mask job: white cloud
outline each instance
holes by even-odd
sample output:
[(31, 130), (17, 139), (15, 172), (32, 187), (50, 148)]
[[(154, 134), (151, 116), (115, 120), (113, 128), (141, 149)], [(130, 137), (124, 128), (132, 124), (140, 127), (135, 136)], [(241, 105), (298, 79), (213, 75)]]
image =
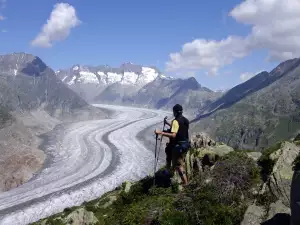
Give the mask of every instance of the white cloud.
[(239, 22), (252, 25), (252, 30), (249, 36), (253, 49), (266, 49), (270, 52), (268, 58), (272, 60), (285, 60), (300, 56), (300, 0), (246, 0), (231, 11), (230, 15)]
[(240, 4), (233, 8), (229, 15), (234, 18), (237, 22), (243, 23), (251, 26), (251, 32), (245, 37), (230, 36), (222, 40), (213, 40), (197, 39), (191, 42), (184, 44), (180, 52), (170, 54), (170, 58), (166, 65), (167, 71), (190, 70), (198, 70), (203, 69), (207, 71), (211, 74), (215, 74), (221, 66), (230, 64), (235, 60), (244, 57), (254, 50), (261, 49), (266, 49), (268, 52), (268, 60), (280, 61), (300, 56), (300, 0), (245, 0)]
[(31, 44), (34, 46), (41, 47), (52, 47), (54, 41), (61, 41), (67, 38), (70, 34), (72, 28), (74, 28), (80, 24), (81, 22), (78, 18), (76, 14), (76, 11), (74, 7), (66, 3), (60, 3), (55, 5), (53, 10), (51, 13), (50, 17), (47, 22), (43, 27), (41, 32), (38, 35), (32, 42)]
[(240, 79), (244, 82), (255, 76), (257, 74), (253, 73), (245, 72), (246, 73), (242, 73), (240, 76)]
[(1, 32), (3, 33), (7, 33), (8, 31), (4, 29), (2, 29)]
[(0, 16), (0, 21), (5, 20), (5, 17), (1, 15)]
[(167, 71), (188, 70), (194, 70), (205, 69), (209, 71), (209, 74), (215, 75), (220, 67), (231, 63), (235, 59), (244, 57), (248, 54), (249, 50), (246, 44), (246, 40), (242, 38), (234, 36), (230, 36), (224, 40), (218, 41), (213, 40), (197, 39), (183, 45), (181, 52), (175, 53), (170, 53), (170, 60), (167, 64)]

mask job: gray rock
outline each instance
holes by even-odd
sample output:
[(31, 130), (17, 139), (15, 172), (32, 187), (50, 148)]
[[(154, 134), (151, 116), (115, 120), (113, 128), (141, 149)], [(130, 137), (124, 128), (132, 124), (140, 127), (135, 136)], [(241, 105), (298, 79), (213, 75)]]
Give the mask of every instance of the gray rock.
[(264, 208), (256, 205), (250, 205), (246, 211), (244, 217), (243, 221), (242, 221), (241, 225), (260, 225), (263, 219), (263, 217), (265, 213)]
[(247, 153), (248, 157), (252, 158), (254, 161), (259, 161), (257, 160), (261, 157), (262, 153), (260, 152), (249, 152)]
[(231, 147), (224, 144), (220, 144), (222, 145), (217, 145), (213, 147), (208, 148), (211, 149), (216, 155), (223, 156), (235, 150)]
[(191, 137), (190, 139), (192, 147), (195, 148), (205, 148), (207, 147), (216, 145), (216, 142), (212, 139), (206, 133), (202, 132), (198, 133), (194, 133)]
[(76, 210), (68, 215), (66, 219), (68, 225), (95, 225), (99, 222), (98, 220), (93, 213), (93, 212), (88, 211), (83, 208), (80, 208)]
[(268, 216), (268, 220), (273, 218), (276, 214), (281, 213), (283, 213), (290, 214), (291, 212), (290, 208), (284, 205), (281, 200), (276, 201), (278, 202), (272, 203), (270, 204), (269, 209)]
[(125, 193), (128, 193), (130, 190), (132, 185), (133, 184), (127, 181), (125, 181), (123, 189)]
[(271, 191), (278, 199), (282, 201), (282, 202), (285, 206), (290, 207), (290, 197), (291, 185), (293, 174), (292, 164), (295, 159), (299, 153), (300, 152), (300, 148), (294, 144), (288, 142), (284, 142), (279, 150), (272, 154), (270, 157), (274, 158), (278, 158), (276, 164), (274, 165), (272, 173), (271, 172), (269, 183), (270, 181), (270, 187)]

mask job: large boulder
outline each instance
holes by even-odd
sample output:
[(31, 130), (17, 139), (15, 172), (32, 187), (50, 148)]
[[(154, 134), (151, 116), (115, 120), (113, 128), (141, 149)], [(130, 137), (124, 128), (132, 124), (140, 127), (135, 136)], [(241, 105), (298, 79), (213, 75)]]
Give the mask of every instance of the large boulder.
[(285, 206), (290, 207), (290, 198), (291, 184), (294, 171), (293, 172), (292, 164), (295, 159), (298, 155), (300, 151), (300, 148), (293, 143), (285, 142), (281, 145), (280, 149), (270, 155), (270, 158), (276, 162), (271, 173), (269, 181), (271, 191)]
[(261, 152), (247, 152), (248, 157), (252, 158), (254, 161), (258, 161), (262, 154)]
[(254, 204), (248, 207), (245, 213), (244, 218), (241, 224), (242, 225), (260, 225), (263, 220), (263, 219), (265, 212), (263, 207), (262, 206), (258, 206)]
[(200, 132), (201, 133), (196, 133), (192, 135), (190, 139), (192, 148), (199, 148), (204, 147), (213, 146), (217, 143), (214, 140), (209, 137), (206, 133)]
[(84, 208), (79, 208), (68, 215), (66, 219), (68, 223), (66, 224), (71, 225), (95, 225), (100, 222), (98, 220), (93, 213), (93, 212), (88, 211)]
[[(191, 149), (186, 155), (185, 161), (186, 163), (186, 167), (187, 175), (190, 176), (195, 173), (201, 173), (204, 169), (208, 167), (209, 168), (213, 166), (219, 157), (225, 156), (226, 155), (234, 150), (233, 148), (221, 143), (222, 144), (219, 144), (215, 143), (211, 138), (210, 140), (213, 141), (209, 143), (214, 143), (213, 145), (204, 147), (204, 146), (196, 148)], [(203, 140), (203, 136), (201, 136), (200, 140)], [(204, 138), (204, 140), (209, 140), (205, 138)]]
[(286, 214), (290, 214), (291, 211), (290, 208), (284, 205), (281, 200), (276, 201), (278, 202), (272, 203), (270, 204), (268, 214), (268, 220), (272, 219), (275, 215), (279, 213)]

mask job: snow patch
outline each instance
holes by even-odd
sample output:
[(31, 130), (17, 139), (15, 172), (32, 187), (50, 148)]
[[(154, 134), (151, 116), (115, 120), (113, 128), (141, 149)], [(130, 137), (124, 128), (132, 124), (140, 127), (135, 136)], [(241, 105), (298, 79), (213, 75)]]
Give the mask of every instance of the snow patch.
[(122, 81), (121, 84), (135, 84), (138, 78), (138, 74), (137, 74), (133, 72), (124, 72), (124, 76)]
[(59, 70), (54, 73), (56, 74), (60, 73), (60, 70)]
[(140, 85), (144, 85), (151, 82), (155, 80), (159, 74), (155, 69), (147, 67), (142, 67), (142, 73), (139, 77), (137, 83)]
[(64, 81), (68, 76), (65, 76), (62, 80), (63, 83)]
[(73, 76), (72, 80), (67, 83), (69, 85), (73, 85), (76, 78), (76, 76)]
[(106, 82), (107, 78), (107, 76), (104, 72), (100, 71), (97, 72), (97, 73), (100, 77), (101, 82), (104, 82), (102, 83), (107, 84), (107, 80)]
[(162, 79), (171, 80), (175, 79), (171, 76), (167, 76), (163, 74), (160, 74), (159, 77)]
[(97, 74), (101, 76), (105, 76), (105, 73), (100, 71), (98, 71)]
[(111, 73), (113, 72), (108, 72), (107, 74), (107, 78), (108, 84), (110, 84), (114, 83), (119, 82), (121, 81), (123, 76), (121, 75), (123, 74)]
[(75, 71), (79, 70), (79, 68), (80, 67), (76, 66), (72, 69)]
[(14, 75), (17, 76), (17, 74), (18, 70), (16, 69), (14, 69)]
[(80, 74), (79, 82), (80, 81), (82, 83), (94, 83), (98, 84), (99, 82), (99, 81), (97, 77), (94, 73), (90, 72), (80, 71), (79, 75)]

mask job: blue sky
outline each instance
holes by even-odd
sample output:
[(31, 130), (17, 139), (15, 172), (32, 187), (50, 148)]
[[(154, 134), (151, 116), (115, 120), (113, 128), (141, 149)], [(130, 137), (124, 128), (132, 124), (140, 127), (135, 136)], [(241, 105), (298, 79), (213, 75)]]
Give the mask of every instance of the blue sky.
[[(95, 0), (68, 0), (62, 2), (69, 4), (76, 10), (77, 19), (82, 21), (70, 30), (70, 34), (55, 43), (50, 47), (32, 46), (31, 42), (35, 39), (49, 18), (55, 4), (62, 3), (61, 1), (48, 0), (44, 1), (38, 0), (6, 0), (6, 4), (0, 10), (0, 32), (0, 53), (21, 52), (31, 53), (40, 57), (53, 69), (66, 68), (78, 63), (91, 65), (108, 64), (112, 66), (116, 66), (128, 61), (138, 64), (155, 66), (167, 74), (183, 77), (194, 75), (201, 84), (212, 89), (230, 88), (237, 84), (242, 82), (241, 75), (244, 74), (244, 78), (262, 70), (270, 70), (282, 60), (298, 56), (299, 50), (297, 43), (293, 46), (274, 47), (273, 38), (263, 36), (252, 31), (253, 27), (260, 28), (256, 30), (268, 29), (263, 13), (274, 15), (272, 11), (280, 9), (279, 1), (273, 0), (278, 4), (272, 7), (263, 3), (267, 0), (228, 0), (224, 1), (216, 0), (189, 0), (185, 1), (155, 0), (150, 1), (130, 0), (126, 1), (118, 0), (103, 1)], [(192, 42), (198, 40), (214, 41), (214, 48), (210, 43)], [(231, 34), (242, 39), (241, 41), (227, 39)], [(170, 59), (170, 53), (177, 53), (178, 60)], [(182, 51), (185, 43), (192, 43), (189, 48)], [(297, 0), (286, 0), (292, 4), (297, 4)], [(220, 43), (221, 40), (227, 40), (225, 44)], [(268, 54), (273, 61), (267, 60)], [(229, 15), (235, 7), (235, 13)], [(259, 4), (264, 4), (261, 8)], [(261, 15), (261, 20), (257, 19)], [(241, 4), (240, 8), (236, 8)]]

